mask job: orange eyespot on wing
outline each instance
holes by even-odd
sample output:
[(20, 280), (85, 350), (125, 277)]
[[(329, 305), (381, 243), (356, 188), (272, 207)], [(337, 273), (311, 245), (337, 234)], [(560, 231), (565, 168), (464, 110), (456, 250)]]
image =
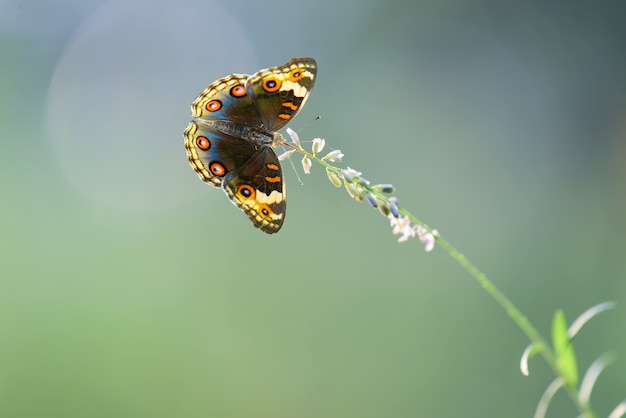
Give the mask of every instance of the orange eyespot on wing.
[(264, 204), (260, 204), (258, 207), (258, 215), (265, 219), (271, 221), (272, 219), (271, 215), (275, 213), (273, 211), (268, 205)]
[(196, 144), (198, 147), (199, 148), (203, 150), (207, 150), (211, 147), (211, 143), (209, 139), (204, 136), (198, 136), (196, 139)]
[(245, 184), (239, 186), (238, 191), (239, 196), (244, 199), (254, 199), (255, 197), (256, 192), (254, 188), (249, 185)]
[(263, 80), (262, 85), (263, 89), (267, 92), (271, 93), (275, 92), (279, 90), (281, 86), (281, 81), (274, 77), (270, 77)]
[(297, 81), (301, 79), (305, 70), (300, 68), (292, 69), (289, 75), (289, 79), (292, 81)]
[(221, 101), (215, 99), (208, 102), (207, 103), (205, 107), (209, 112), (214, 112), (219, 110), (222, 108), (222, 104)]
[(236, 97), (242, 97), (246, 95), (247, 93), (245, 87), (242, 85), (235, 85), (237, 86), (233, 86), (230, 91), (231, 96)]
[(217, 162), (214, 162), (210, 163), (209, 168), (212, 174), (218, 177), (222, 177), (226, 174), (226, 170), (224, 166), (221, 163)]

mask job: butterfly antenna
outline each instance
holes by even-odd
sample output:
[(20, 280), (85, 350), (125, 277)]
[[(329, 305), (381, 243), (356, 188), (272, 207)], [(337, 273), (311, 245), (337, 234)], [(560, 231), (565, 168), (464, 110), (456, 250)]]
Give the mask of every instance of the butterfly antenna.
[(312, 124), (312, 123), (317, 121), (321, 119), (321, 116), (318, 115), (318, 116), (308, 122), (299, 128), (297, 131), (300, 131)]

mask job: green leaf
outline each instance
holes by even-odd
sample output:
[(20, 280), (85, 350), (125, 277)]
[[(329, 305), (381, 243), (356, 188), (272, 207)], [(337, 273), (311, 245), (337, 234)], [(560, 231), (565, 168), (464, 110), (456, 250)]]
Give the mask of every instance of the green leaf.
[(563, 310), (558, 310), (555, 314), (553, 321), (552, 332), (553, 343), (556, 359), (556, 365), (559, 372), (568, 386), (573, 387), (577, 385), (578, 381), (578, 372), (576, 358), (572, 342), (568, 335), (567, 324)]

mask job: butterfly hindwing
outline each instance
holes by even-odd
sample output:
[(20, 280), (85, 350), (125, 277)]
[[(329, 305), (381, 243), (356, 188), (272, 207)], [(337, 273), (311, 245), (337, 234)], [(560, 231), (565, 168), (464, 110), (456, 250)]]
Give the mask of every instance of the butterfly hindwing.
[(211, 127), (204, 124), (200, 121), (191, 121), (185, 132), (187, 153), (189, 162), (202, 180), (216, 187), (222, 186), (224, 176), (239, 167), (243, 167), (247, 162), (257, 151), (253, 143), (220, 132), (216, 132)]
[(231, 200), (247, 214), (255, 226), (268, 233), (277, 232), (283, 224), (286, 210), (286, 190), (280, 163), (276, 155), (271, 148), (265, 147), (259, 149), (245, 164), (228, 173), (224, 179), (224, 189)]

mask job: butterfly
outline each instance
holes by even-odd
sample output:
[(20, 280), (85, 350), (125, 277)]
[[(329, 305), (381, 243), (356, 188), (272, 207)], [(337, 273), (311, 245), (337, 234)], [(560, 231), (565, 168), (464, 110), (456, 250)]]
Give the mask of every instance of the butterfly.
[(223, 189), (232, 203), (239, 207), (251, 220), (256, 227), (269, 234), (278, 232), (283, 225), (286, 209), (286, 186), (281, 165), (273, 148), (285, 143), (282, 134), (275, 132), (284, 127), (298, 113), (308, 98), (315, 81), (317, 70), (316, 61), (312, 58), (294, 58), (283, 65), (262, 70), (252, 75), (232, 74), (214, 81), (201, 93), (191, 105), (192, 119), (184, 133), (188, 160), (195, 171), (204, 182)]

